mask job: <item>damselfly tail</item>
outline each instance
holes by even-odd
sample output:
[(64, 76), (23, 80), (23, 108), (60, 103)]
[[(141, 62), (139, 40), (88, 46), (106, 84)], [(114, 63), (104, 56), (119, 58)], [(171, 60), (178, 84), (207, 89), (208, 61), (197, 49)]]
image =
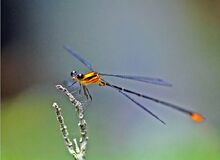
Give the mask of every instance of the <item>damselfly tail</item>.
[(111, 87), (120, 91), (129, 93), (149, 100), (160, 104), (164, 104), (163, 105), (176, 110), (189, 115), (193, 121), (197, 122), (201, 122), (205, 120), (205, 119), (201, 114), (194, 112), (188, 110), (178, 106), (169, 102), (163, 101), (153, 97), (149, 96), (136, 92), (120, 87), (119, 86), (113, 85), (109, 83), (105, 82), (107, 86)]

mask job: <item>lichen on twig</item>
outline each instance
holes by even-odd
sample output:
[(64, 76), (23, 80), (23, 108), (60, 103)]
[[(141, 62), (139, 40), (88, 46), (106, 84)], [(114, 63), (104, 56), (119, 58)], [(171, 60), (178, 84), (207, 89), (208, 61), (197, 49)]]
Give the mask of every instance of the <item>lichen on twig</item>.
[(76, 112), (78, 116), (79, 121), (78, 125), (80, 130), (80, 138), (78, 142), (77, 141), (75, 137), (72, 142), (71, 139), (70, 141), (69, 134), (67, 128), (67, 127), (64, 121), (64, 117), (62, 116), (61, 109), (57, 103), (55, 101), (52, 105), (56, 114), (57, 119), (60, 125), (60, 129), (65, 142), (67, 148), (69, 152), (75, 159), (76, 160), (85, 160), (85, 156), (88, 139), (87, 132), (87, 124), (85, 119), (84, 118), (84, 108), (81, 102), (76, 99), (68, 90), (61, 85), (56, 85), (56, 88), (64, 93), (69, 99), (75, 108)]

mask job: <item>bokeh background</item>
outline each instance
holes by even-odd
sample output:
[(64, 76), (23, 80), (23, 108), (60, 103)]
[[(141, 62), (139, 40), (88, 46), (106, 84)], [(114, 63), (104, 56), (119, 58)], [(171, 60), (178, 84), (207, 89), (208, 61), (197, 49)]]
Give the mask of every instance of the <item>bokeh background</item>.
[(144, 160), (199, 160), (216, 160), (220, 158), (220, 76), (219, 72), (220, 64), (220, 4), (218, 0), (188, 0), (182, 1), (168, 0), (164, 1), (142, 0), (135, 0), (106, 1), (96, 0), (91, 1), (71, 0), (62, 1), (56, 0), (45, 1), (41, 0), (8, 0), (2, 2), (2, 77), (1, 88), (2, 100), (1, 155), (3, 160), (67, 160), (72, 159), (66, 149), (51, 105), (53, 101), (57, 101), (61, 106), (72, 137), (79, 137), (76, 118), (74, 110), (64, 95), (55, 89), (55, 85), (69, 78), (70, 71), (75, 70), (82, 72), (88, 71), (84, 66), (72, 57), (61, 47), (66, 43), (77, 50), (92, 63), (97, 71), (108, 73), (124, 73), (134, 75), (141, 75), (164, 78), (173, 84), (172, 88), (154, 86), (111, 78), (107, 78), (113, 83), (166, 100), (173, 102), (204, 114), (207, 120), (201, 124), (194, 123), (186, 116), (162, 106), (136, 98), (167, 122), (167, 126), (163, 125), (145, 113), (124, 97), (111, 89), (97, 86), (90, 86), (94, 101), (87, 107), (86, 114), (89, 130), (89, 142), (88, 151), (86, 155), (88, 160), (131, 160), (135, 159)]

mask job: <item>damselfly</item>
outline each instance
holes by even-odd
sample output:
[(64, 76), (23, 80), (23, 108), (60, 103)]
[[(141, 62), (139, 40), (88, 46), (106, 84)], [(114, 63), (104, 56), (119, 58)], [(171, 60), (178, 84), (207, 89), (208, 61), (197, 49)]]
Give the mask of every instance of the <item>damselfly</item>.
[(161, 79), (142, 76), (121, 75), (115, 74), (110, 74), (102, 73), (94, 71), (94, 70), (91, 64), (85, 59), (76, 51), (72, 48), (68, 46), (65, 45), (64, 48), (65, 49), (73, 56), (82, 63), (90, 70), (89, 72), (84, 74), (80, 73), (75, 72), (77, 71), (72, 71), (70, 75), (71, 75), (71, 79), (73, 80), (72, 85), (76, 84), (77, 82), (80, 86), (80, 91), (78, 92), (81, 92), (81, 87), (83, 90), (83, 92), (87, 99), (93, 100), (92, 99), (92, 97), (87, 87), (88, 85), (92, 85), (95, 84), (101, 86), (107, 86), (119, 91), (119, 93), (127, 98), (134, 103), (139, 107), (161, 122), (164, 124), (166, 123), (162, 120), (155, 114), (130, 96), (131, 95), (129, 94), (138, 96), (162, 105), (176, 110), (190, 116), (192, 120), (196, 122), (200, 122), (204, 121), (204, 117), (200, 114), (199, 113), (188, 110), (181, 107), (172, 103), (158, 99), (148, 95), (139, 93), (125, 88), (118, 86), (112, 84), (103, 79), (103, 76), (108, 76), (131, 80), (158, 85), (165, 86), (171, 86), (171, 84)]

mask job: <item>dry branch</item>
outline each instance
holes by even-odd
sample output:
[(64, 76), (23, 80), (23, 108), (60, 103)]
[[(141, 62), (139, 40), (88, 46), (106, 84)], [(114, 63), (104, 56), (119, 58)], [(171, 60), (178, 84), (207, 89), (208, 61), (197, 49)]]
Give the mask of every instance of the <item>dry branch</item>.
[(87, 126), (86, 121), (84, 118), (84, 108), (81, 102), (76, 99), (68, 90), (61, 85), (56, 85), (56, 88), (64, 93), (69, 99), (75, 108), (76, 112), (78, 116), (79, 121), (78, 125), (80, 130), (80, 138), (78, 142), (77, 141), (75, 137), (72, 142), (68, 136), (69, 134), (67, 128), (67, 127), (64, 121), (64, 117), (62, 116), (61, 109), (57, 103), (55, 101), (52, 105), (55, 111), (57, 119), (60, 125), (60, 129), (65, 142), (67, 148), (69, 152), (75, 159), (76, 160), (85, 160), (85, 156), (88, 139), (87, 132)]

